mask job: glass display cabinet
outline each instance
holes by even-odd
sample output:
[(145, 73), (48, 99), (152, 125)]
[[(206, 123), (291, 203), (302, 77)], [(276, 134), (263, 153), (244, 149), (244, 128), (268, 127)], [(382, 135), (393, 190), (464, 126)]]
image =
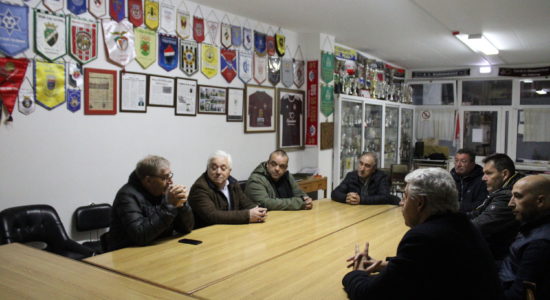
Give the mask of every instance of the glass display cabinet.
[(383, 166), (387, 168), (391, 166), (391, 164), (398, 164), (398, 145), (399, 123), (399, 107), (393, 106), (386, 106), (385, 109), (384, 128), (385, 126), (384, 135), (384, 161)]
[(414, 124), (413, 120), (414, 116), (414, 107), (409, 105), (400, 107), (400, 146), (399, 150), (400, 156), (400, 164), (406, 164), (410, 166), (412, 162), (413, 154), (413, 136)]

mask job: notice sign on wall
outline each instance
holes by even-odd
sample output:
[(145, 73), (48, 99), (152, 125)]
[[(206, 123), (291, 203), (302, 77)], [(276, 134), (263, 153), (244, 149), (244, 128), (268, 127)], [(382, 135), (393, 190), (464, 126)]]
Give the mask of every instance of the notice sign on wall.
[(306, 131), (306, 145), (317, 145), (318, 135), (318, 61), (316, 60), (314, 61), (308, 61), (307, 64), (307, 108)]

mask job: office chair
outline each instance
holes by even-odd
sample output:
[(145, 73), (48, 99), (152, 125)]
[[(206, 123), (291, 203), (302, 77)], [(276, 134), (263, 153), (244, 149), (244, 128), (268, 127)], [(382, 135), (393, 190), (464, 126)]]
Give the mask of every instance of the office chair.
[[(99, 230), (110, 227), (111, 221), (111, 212), (112, 208), (110, 204), (92, 204), (91, 205), (78, 207), (74, 213), (74, 217), (76, 230), (80, 232), (85, 231), (90, 231), (90, 241), (84, 242), (83, 245), (94, 250), (94, 254), (99, 254), (104, 252), (103, 250), (102, 243), (99, 237)], [(92, 239), (92, 231), (95, 230), (96, 234), (95, 239)]]
[(73, 259), (79, 260), (90, 256), (93, 254), (92, 250), (84, 246), (69, 238), (57, 213), (54, 208), (48, 205), (28, 205), (8, 208), (0, 212), (0, 243), (4, 244), (16, 242), (22, 243), (43, 245), (44, 250)]

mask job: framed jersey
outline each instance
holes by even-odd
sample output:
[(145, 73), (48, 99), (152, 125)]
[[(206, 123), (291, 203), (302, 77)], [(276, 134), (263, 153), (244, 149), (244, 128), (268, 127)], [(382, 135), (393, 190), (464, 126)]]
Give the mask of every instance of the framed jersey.
[(254, 85), (246, 85), (245, 98), (245, 105), (244, 122), (245, 120), (244, 132), (247, 133), (275, 132), (275, 125), (276, 121), (275, 110), (275, 89), (271, 87), (266, 87)]
[(281, 149), (290, 150), (304, 149), (304, 141), (305, 99), (305, 93), (301, 90), (277, 89), (277, 147)]

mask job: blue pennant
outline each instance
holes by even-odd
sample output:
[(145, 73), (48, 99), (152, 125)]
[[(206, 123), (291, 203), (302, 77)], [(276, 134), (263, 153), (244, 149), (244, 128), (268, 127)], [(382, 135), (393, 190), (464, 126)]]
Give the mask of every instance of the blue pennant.
[(161, 67), (167, 71), (170, 71), (174, 69), (178, 66), (178, 40), (177, 36), (161, 34), (159, 34), (159, 44), (158, 53), (159, 57), (158, 62)]
[(77, 89), (67, 89), (66, 97), (67, 109), (72, 112), (75, 112), (81, 109), (81, 90)]
[(29, 48), (28, 27), (28, 6), (19, 6), (0, 2), (0, 51), (9, 56), (14, 56), (28, 49)]
[(239, 47), (241, 44), (242, 40), (241, 27), (239, 26), (232, 25), (231, 28), (232, 45), (235, 47)]
[(266, 35), (265, 33), (261, 33), (257, 31), (254, 31), (254, 42), (255, 50), (258, 55), (263, 56), (266, 52)]
[(68, 10), (72, 12), (73, 14), (78, 15), (86, 12), (87, 11), (86, 2), (85, 0), (66, 0), (68, 1), (67, 4)]

